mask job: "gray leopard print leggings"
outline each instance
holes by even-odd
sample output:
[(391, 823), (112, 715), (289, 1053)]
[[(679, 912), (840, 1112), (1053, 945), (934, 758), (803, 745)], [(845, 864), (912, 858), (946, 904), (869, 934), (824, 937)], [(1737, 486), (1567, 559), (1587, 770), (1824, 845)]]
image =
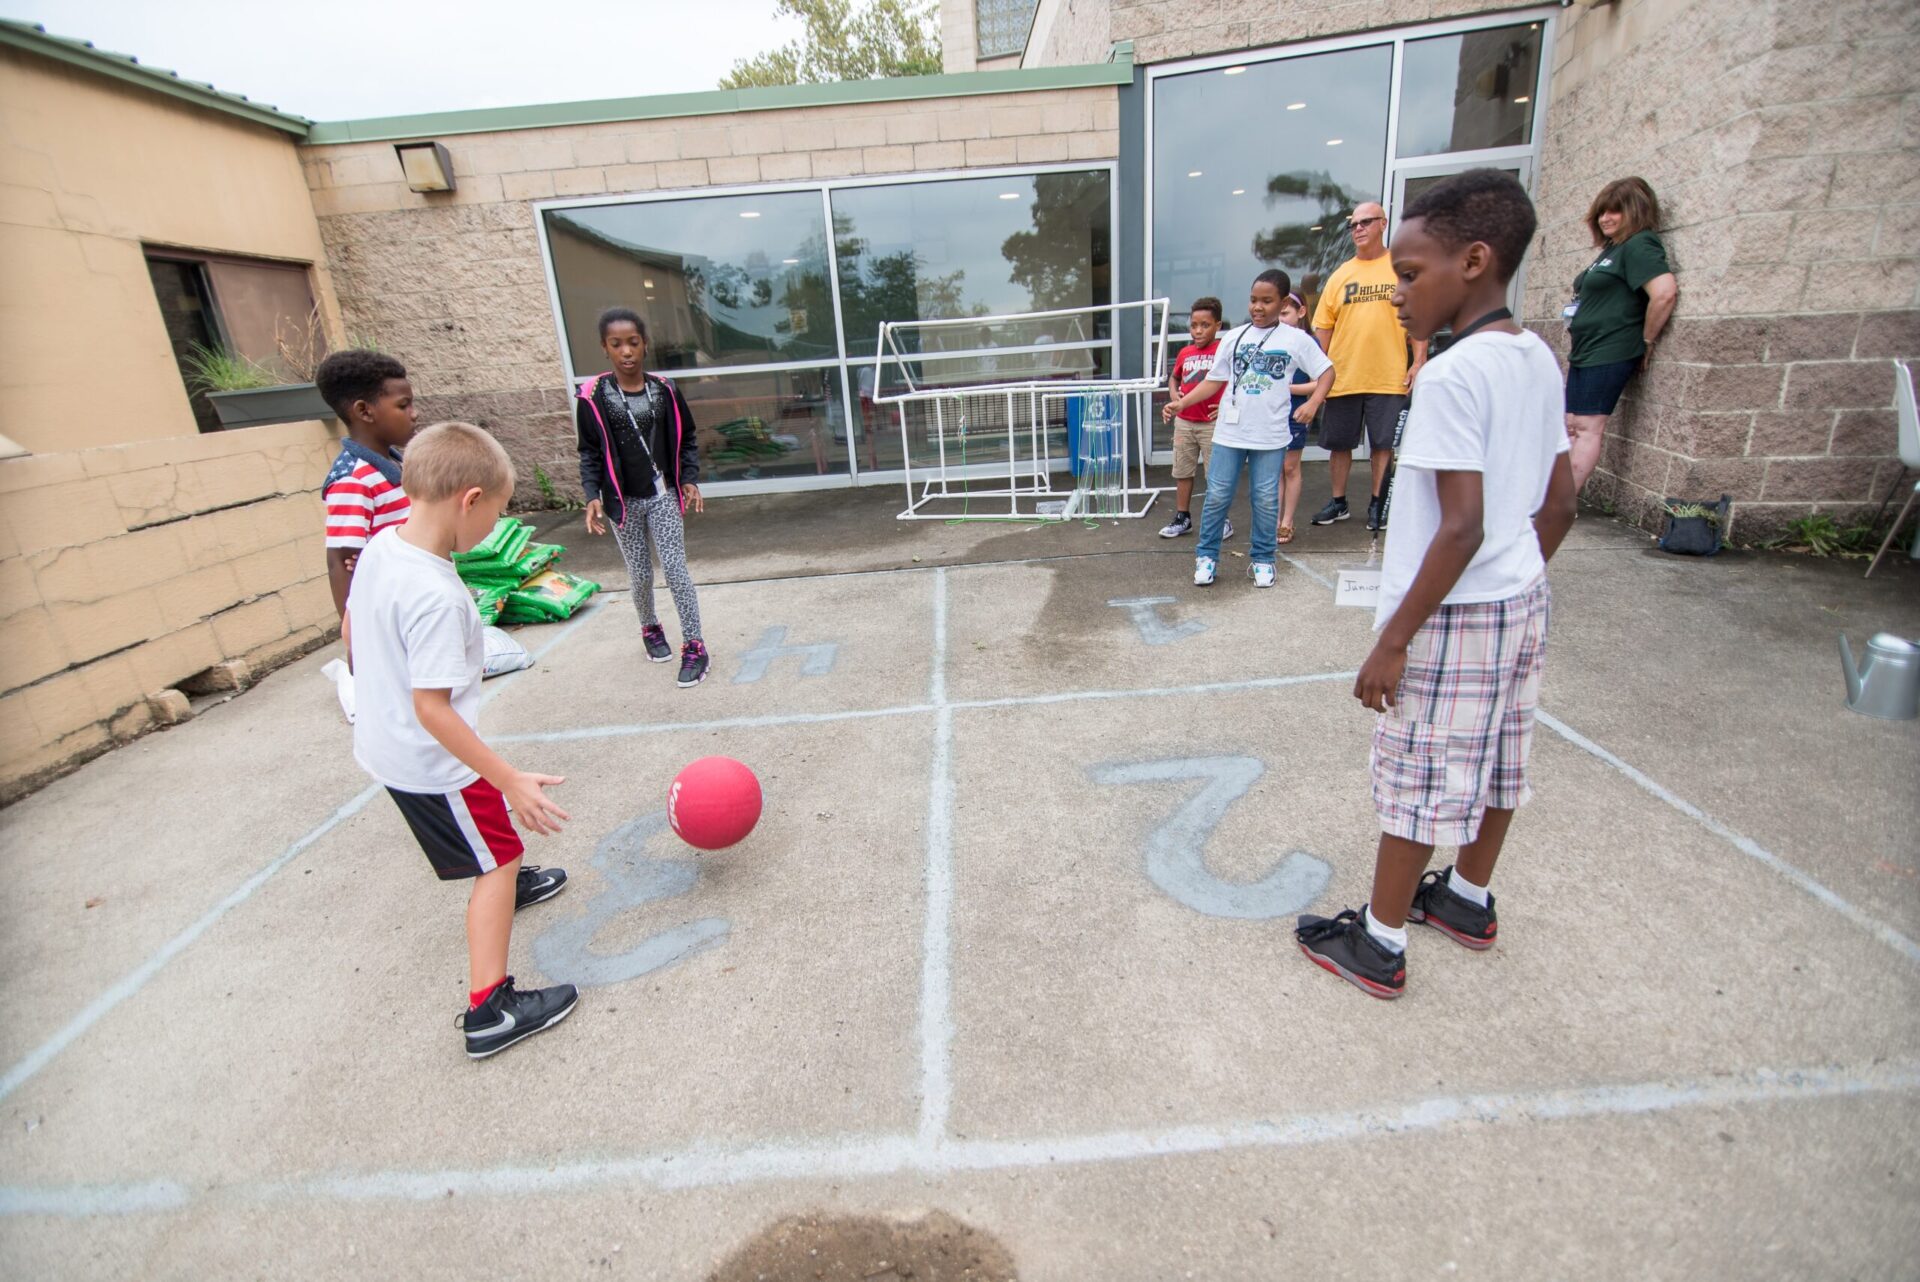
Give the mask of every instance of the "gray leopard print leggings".
[(701, 640), (701, 624), (695, 587), (687, 566), (683, 520), (677, 495), (670, 493), (626, 502), (624, 525), (616, 525), (613, 530), (631, 578), (633, 601), (643, 627), (657, 624), (653, 567), (653, 558), (658, 557), (673, 598), (684, 640)]

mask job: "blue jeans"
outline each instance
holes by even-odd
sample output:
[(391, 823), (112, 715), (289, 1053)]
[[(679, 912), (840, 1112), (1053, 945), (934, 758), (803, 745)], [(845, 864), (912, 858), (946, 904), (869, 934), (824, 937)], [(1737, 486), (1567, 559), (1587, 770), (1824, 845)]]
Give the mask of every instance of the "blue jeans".
[(1276, 558), (1280, 484), (1286, 449), (1247, 449), (1215, 443), (1207, 466), (1207, 491), (1196, 555), (1218, 561), (1225, 521), (1243, 466), (1248, 470), (1252, 511), (1251, 558), (1254, 563), (1273, 564)]

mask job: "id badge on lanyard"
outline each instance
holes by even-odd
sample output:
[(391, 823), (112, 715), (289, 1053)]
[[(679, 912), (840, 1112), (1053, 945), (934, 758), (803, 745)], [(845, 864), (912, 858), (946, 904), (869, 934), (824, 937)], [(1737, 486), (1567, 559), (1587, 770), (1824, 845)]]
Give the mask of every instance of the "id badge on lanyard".
[(1231, 425), (1240, 422), (1240, 407), (1236, 395), (1227, 396), (1220, 402), (1217, 417), (1217, 422)]

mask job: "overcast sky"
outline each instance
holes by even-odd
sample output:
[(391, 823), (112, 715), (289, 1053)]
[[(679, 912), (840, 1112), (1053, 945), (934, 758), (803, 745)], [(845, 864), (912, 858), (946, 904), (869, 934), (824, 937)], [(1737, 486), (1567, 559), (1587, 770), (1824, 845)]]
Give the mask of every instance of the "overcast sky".
[(312, 0), (302, 4), (269, 4), (256, 0), (0, 0), (0, 17), (43, 24), (50, 34), (90, 40), (98, 46), (312, 119), (328, 120), (714, 89), (734, 62), (795, 38), (799, 23), (774, 17), (776, 0)]

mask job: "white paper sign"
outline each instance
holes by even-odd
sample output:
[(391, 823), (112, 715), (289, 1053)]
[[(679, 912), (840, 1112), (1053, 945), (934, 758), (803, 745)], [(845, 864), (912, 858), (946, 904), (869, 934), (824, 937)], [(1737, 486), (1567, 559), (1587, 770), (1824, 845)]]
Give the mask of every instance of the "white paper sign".
[(1370, 610), (1377, 609), (1381, 582), (1381, 572), (1377, 570), (1340, 570), (1336, 586), (1336, 606), (1362, 607)]

